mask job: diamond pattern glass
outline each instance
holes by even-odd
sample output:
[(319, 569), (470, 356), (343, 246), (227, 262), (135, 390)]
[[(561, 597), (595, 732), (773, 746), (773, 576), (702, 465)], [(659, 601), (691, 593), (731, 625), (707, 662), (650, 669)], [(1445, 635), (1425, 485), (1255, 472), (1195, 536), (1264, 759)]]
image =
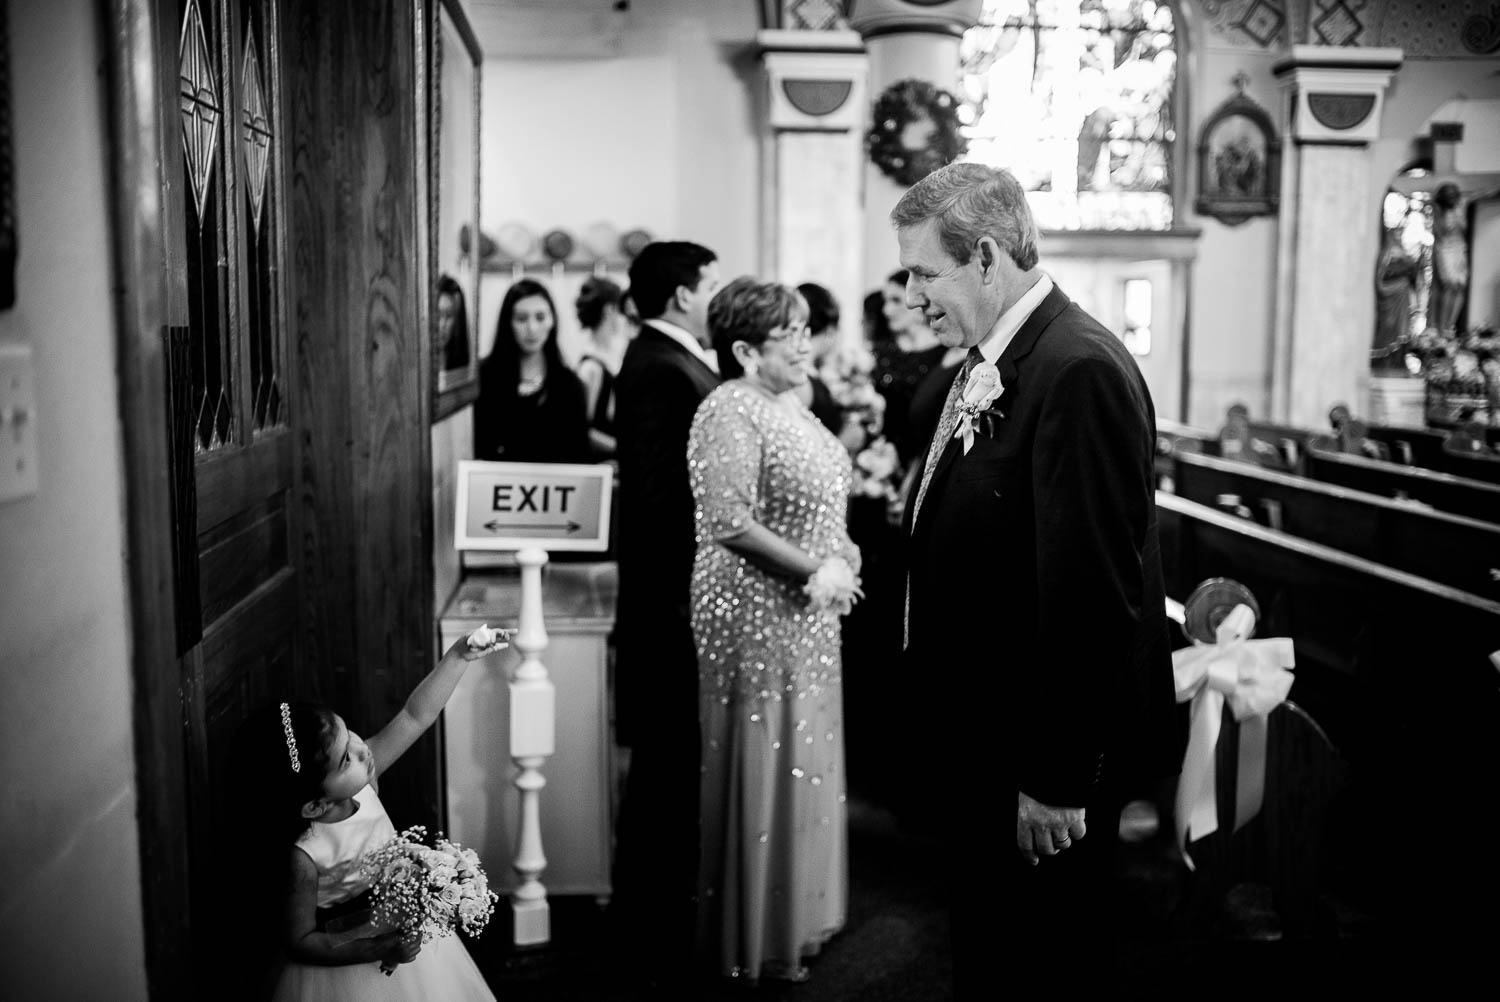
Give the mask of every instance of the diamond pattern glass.
[(181, 32), (179, 47), (180, 101), (183, 146), (188, 168), (188, 177), (195, 199), (199, 220), (203, 219), (215, 156), (222, 113), (219, 93), (214, 74), (214, 60), (207, 39), (202, 16), (197, 0), (189, 0)]

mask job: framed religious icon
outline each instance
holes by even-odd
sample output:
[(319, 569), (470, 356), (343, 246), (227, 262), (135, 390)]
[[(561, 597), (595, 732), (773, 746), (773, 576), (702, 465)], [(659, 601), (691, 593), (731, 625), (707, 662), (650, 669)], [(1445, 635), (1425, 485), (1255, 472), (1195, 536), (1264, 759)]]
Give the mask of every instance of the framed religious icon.
[(433, 381), (433, 420), (438, 420), (471, 403), (478, 394), (478, 334), (480, 179), (480, 94), (481, 52), (460, 0), (432, 0), (429, 39), (430, 65), (428, 157), (429, 241), (429, 311)]
[(1199, 193), (1195, 203), (1196, 212), (1235, 226), (1252, 217), (1274, 214), (1278, 210), (1281, 144), (1270, 115), (1243, 91), (1248, 79), (1241, 73), (1236, 79), (1237, 94), (1222, 104), (1204, 123), (1199, 144)]

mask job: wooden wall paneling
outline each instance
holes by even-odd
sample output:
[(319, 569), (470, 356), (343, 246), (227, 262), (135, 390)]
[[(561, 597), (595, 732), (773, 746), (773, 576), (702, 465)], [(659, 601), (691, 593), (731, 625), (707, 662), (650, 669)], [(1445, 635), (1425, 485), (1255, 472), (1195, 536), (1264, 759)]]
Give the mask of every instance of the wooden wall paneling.
[[(289, 5), (284, 39), (290, 76), (292, 136), (292, 225), (297, 383), (304, 424), (297, 460), (302, 477), (304, 625), (313, 674), (331, 705), (367, 732), (386, 722), (432, 665), (430, 450), (422, 332), (418, 317), (420, 287), (416, 211), (415, 16), (412, 4), (295, 1)], [(383, 780), (382, 797), (400, 824), (437, 824), (436, 739), (429, 734)]]
[[(363, 166), (368, 238), (358, 246), (365, 255), (362, 304), (367, 343), (355, 345), (364, 374), (358, 385), (365, 393), (363, 466), (358, 475), (364, 502), (359, 572), (361, 623), (382, 623), (386, 629), (360, 630), (362, 663), (370, 666), (379, 685), (366, 694), (366, 726), (378, 726), (403, 704), (408, 694), (432, 666), (431, 531), (427, 527), (431, 479), (426, 337), (419, 320), (418, 301), (426, 279), (419, 272), (417, 217), (416, 8), (411, 3), (390, 4), (352, 33), (362, 66), (387, 68), (385, 73), (366, 72), (359, 118), (365, 129)], [(429, 733), (413, 748), (391, 776), (393, 796), (404, 805), (403, 822), (437, 825), (437, 738)]]
[(344, 370), (340, 333), (351, 328), (334, 294), (349, 282), (344, 256), (340, 251), (340, 223), (349, 215), (342, 186), (345, 170), (344, 145), (336, 141), (345, 124), (332, 104), (341, 76), (330, 64), (338, 25), (326, 6), (313, 0), (293, 0), (284, 9), (282, 43), (288, 148), (288, 296), (291, 303), (291, 377), (300, 417), (297, 449), (299, 537), (295, 557), (302, 580), (300, 621), (306, 670), (298, 681), (300, 692), (346, 709), (354, 704), (351, 669), (355, 627), (347, 601), (352, 592), (352, 564), (339, 545), (352, 512), (351, 493), (352, 440), (348, 428), (350, 380)]

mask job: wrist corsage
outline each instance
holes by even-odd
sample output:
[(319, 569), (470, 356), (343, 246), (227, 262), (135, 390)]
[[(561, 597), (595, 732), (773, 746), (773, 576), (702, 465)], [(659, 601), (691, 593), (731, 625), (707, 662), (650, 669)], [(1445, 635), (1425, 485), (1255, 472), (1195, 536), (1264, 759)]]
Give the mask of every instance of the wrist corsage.
[(821, 612), (831, 612), (840, 616), (848, 615), (859, 592), (860, 580), (845, 557), (837, 555), (826, 558), (809, 578), (802, 591), (809, 597), (814, 609)]
[(964, 453), (968, 453), (973, 443), (974, 436), (978, 428), (979, 416), (989, 408), (992, 403), (1000, 397), (1004, 389), (997, 367), (993, 363), (983, 362), (973, 367), (965, 384), (958, 406), (961, 416), (953, 436), (962, 440)]

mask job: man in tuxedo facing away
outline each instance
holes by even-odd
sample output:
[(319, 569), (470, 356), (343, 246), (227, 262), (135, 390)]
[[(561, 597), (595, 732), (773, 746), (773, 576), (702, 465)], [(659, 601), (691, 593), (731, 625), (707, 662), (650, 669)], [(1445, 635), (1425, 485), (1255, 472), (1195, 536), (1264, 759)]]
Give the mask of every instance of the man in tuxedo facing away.
[(690, 581), (696, 548), (693, 499), (687, 469), (687, 439), (696, 408), (719, 381), (708, 346), (707, 309), (721, 282), (715, 253), (690, 242), (654, 242), (642, 249), (629, 268), (630, 294), (644, 323), (627, 348), (615, 385), (619, 476), (618, 595), (615, 631), (615, 716), (617, 740), (632, 750), (617, 829), (610, 924), (622, 958), (649, 980), (663, 980), (690, 969), (695, 938), (698, 837), (699, 744), (697, 655), (690, 620)]
[[(1146, 383), (1121, 341), (1077, 306), (1038, 267), (1037, 231), (1022, 188), (1008, 171), (958, 162), (914, 184), (891, 213), (908, 279), (906, 305), (920, 309), (944, 345), (971, 348), (950, 391), (904, 514), (909, 564), (906, 636), (910, 678), (932, 680), (915, 686), (914, 725), (936, 786), (931, 803), (949, 825), (955, 995), (964, 998), (1027, 982), (1064, 990), (1106, 975), (1112, 965), (1112, 866), (1121, 806), (1140, 785), (1179, 769), (1187, 730), (1175, 705), (1152, 475), (1155, 417)], [(978, 822), (994, 809), (1005, 821), (991, 828)]]

